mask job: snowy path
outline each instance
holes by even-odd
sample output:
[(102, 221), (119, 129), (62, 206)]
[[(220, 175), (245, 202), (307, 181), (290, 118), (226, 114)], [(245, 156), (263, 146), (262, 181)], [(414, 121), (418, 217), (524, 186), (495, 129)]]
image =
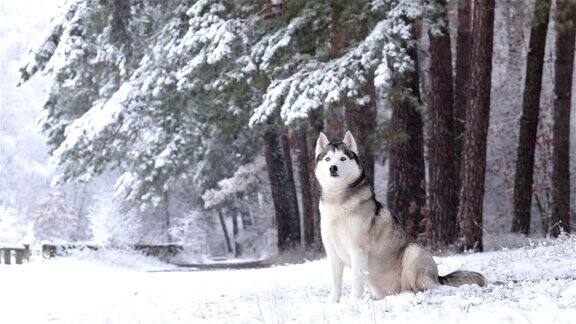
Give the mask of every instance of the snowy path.
[(391, 296), (379, 301), (363, 300), (357, 303), (349, 298), (349, 277), (345, 276), (346, 287), (344, 300), (339, 305), (328, 302), (329, 275), (324, 260), (302, 264), (261, 269), (184, 272), (145, 272), (145, 270), (159, 270), (167, 266), (142, 257), (111, 255), (102, 256), (86, 255), (33, 262), (20, 266), (0, 266), (0, 322), (5, 323), (185, 323), (208, 322), (216, 323), (289, 322), (307, 323), (346, 322), (453, 323), (497, 323), (576, 323), (576, 238), (571, 238), (550, 246), (438, 258), (441, 273), (463, 268), (482, 272), (492, 281), (503, 282), (485, 287), (467, 286), (459, 288), (444, 287), (424, 293)]

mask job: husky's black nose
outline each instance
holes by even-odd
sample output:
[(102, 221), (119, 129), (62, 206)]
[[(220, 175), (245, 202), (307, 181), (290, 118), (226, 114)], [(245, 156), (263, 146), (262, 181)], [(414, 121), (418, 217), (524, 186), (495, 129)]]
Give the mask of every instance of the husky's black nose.
[(335, 175), (337, 174), (337, 170), (338, 170), (336, 165), (331, 165), (333, 166), (330, 166), (329, 170), (331, 175)]

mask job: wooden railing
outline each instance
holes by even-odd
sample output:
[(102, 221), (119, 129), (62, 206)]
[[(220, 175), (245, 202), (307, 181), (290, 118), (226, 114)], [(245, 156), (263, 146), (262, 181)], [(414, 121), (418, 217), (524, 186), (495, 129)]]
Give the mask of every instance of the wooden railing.
[[(183, 250), (183, 246), (172, 244), (156, 245), (140, 244), (135, 245), (129, 245), (121, 248), (131, 249), (142, 252), (145, 256), (152, 256), (161, 258), (166, 257), (175, 256)], [(70, 251), (77, 250), (83, 250), (87, 249), (95, 251), (102, 249), (105, 247), (93, 245), (73, 244), (63, 244), (59, 245), (51, 244), (44, 244), (42, 247), (42, 253), (45, 258), (51, 258), (57, 256), (61, 256), (69, 254)]]
[(22, 264), (24, 259), (28, 261), (31, 253), (29, 245), (26, 244), (21, 247), (0, 247), (0, 264), (3, 263), (9, 265), (12, 263), (12, 256), (14, 256), (15, 262), (17, 264)]
[[(120, 247), (116, 247), (119, 249), (130, 249), (138, 251), (147, 256), (151, 256), (161, 258), (177, 256), (183, 250), (183, 246), (174, 244), (155, 245), (147, 244), (137, 244)], [(98, 251), (107, 247), (85, 244), (42, 244), (42, 256), (45, 258), (52, 258), (58, 256), (64, 256), (75, 250), (87, 250)], [(13, 246), (0, 246), (0, 264), (12, 264), (13, 258), (16, 264), (22, 264), (24, 260), (29, 260), (31, 253), (30, 246), (26, 244), (21, 247)]]

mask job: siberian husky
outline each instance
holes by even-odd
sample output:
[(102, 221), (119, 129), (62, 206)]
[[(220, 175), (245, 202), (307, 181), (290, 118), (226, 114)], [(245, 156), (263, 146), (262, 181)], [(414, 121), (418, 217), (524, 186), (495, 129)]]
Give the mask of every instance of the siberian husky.
[(421, 246), (412, 241), (393, 215), (375, 199), (373, 190), (367, 181), (359, 160), (357, 144), (349, 130), (341, 143), (331, 143), (324, 133), (320, 133), (315, 150), (316, 159), (315, 174), (321, 188), (319, 207), (321, 218), (321, 236), (332, 271), (333, 301), (338, 302), (341, 296), (342, 277), (344, 267), (350, 267), (352, 271), (352, 295), (357, 298), (362, 298), (365, 278), (371, 288), (372, 297), (377, 299), (404, 291), (421, 291), (443, 285), (459, 286), (465, 284), (485, 285), (486, 281), (480, 273), (465, 271), (457, 271), (444, 276), (439, 276), (437, 266), (430, 253)]

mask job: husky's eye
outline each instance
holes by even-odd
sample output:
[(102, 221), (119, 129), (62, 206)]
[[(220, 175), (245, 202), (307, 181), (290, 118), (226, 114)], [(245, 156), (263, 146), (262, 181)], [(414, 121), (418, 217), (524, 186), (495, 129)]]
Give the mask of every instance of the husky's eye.
[(330, 161), (330, 159), (331, 158), (327, 157), (326, 156), (325, 161)]
[(347, 160), (346, 157), (341, 157), (340, 160), (342, 161), (346, 161)]

